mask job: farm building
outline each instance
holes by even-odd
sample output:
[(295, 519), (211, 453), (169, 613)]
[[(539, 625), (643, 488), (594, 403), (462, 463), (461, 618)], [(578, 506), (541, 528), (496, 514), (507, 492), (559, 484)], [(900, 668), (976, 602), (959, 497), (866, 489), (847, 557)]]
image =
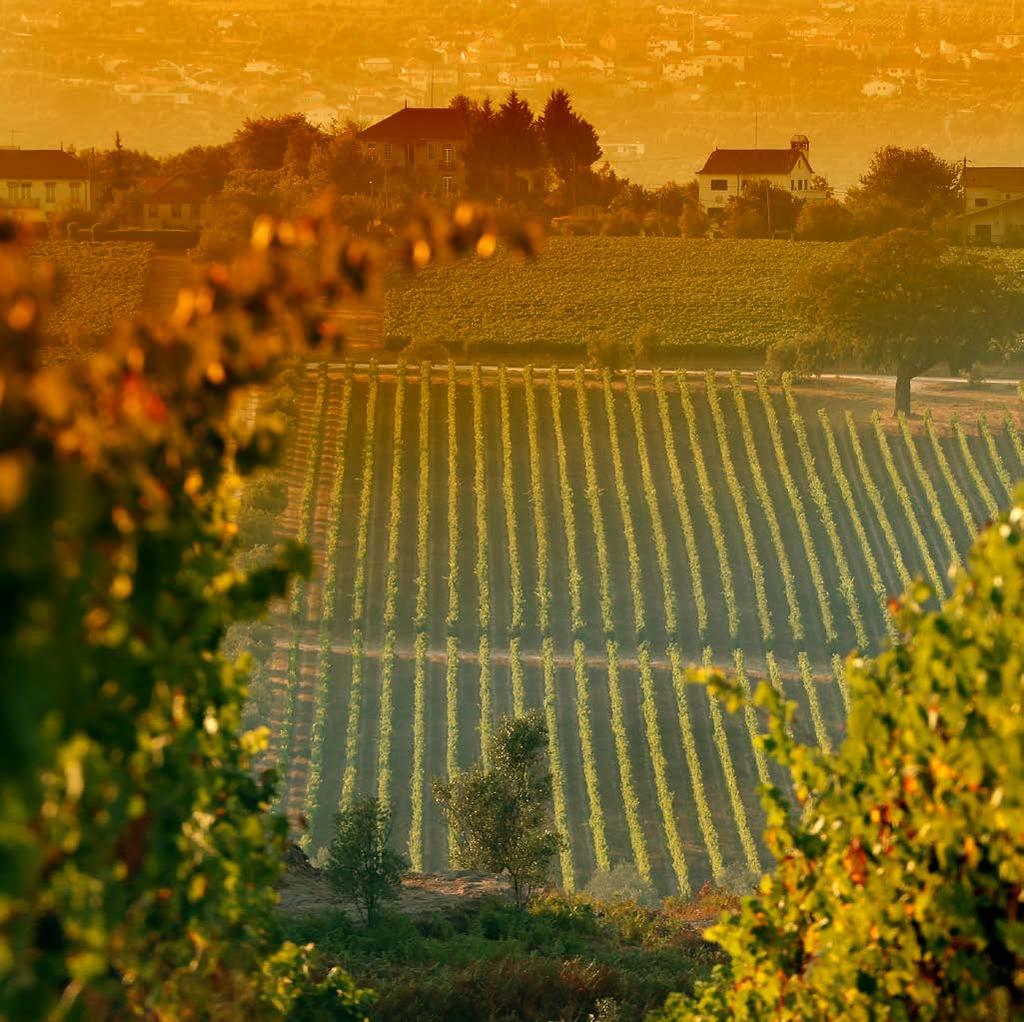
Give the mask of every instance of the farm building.
[(966, 239), (979, 244), (1003, 244), (1016, 234), (1024, 234), (1024, 167), (966, 167), (964, 177), (965, 212), (962, 217)]
[(78, 157), (61, 149), (53, 150), (29, 150), (17, 148), (0, 148), (0, 209), (28, 222), (43, 222), (59, 210), (68, 209), (90, 210), (92, 205), (91, 184), (86, 166)]
[(822, 201), (827, 197), (825, 192), (816, 187), (815, 174), (809, 160), (810, 143), (806, 135), (795, 135), (787, 149), (715, 149), (697, 174), (700, 204), (712, 215), (722, 214), (730, 198), (738, 196), (746, 183), (765, 180), (775, 187), (793, 192), (795, 196), (804, 201)]

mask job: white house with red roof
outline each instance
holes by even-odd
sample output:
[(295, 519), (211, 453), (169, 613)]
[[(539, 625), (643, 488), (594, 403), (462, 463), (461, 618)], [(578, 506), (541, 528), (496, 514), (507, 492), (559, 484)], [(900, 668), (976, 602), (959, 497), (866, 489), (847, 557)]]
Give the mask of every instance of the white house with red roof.
[(963, 183), (965, 210), (962, 220), (966, 240), (981, 244), (1002, 244), (1015, 235), (1024, 236), (1024, 167), (977, 167), (967, 166), (964, 173)]
[(62, 150), (32, 150), (13, 148), (0, 148), (0, 211), (28, 222), (42, 222), (59, 211), (76, 209), (88, 212), (92, 207), (92, 190), (88, 170), (84, 163), (73, 154)]
[(816, 176), (809, 160), (810, 143), (806, 135), (795, 135), (787, 149), (714, 149), (697, 175), (699, 190), (699, 202), (707, 212), (714, 215), (723, 213), (730, 199), (740, 195), (745, 184), (760, 181), (767, 181), (774, 187), (792, 192), (801, 201), (823, 201), (828, 194), (816, 187)]
[[(466, 183), (462, 158), (469, 135), (468, 126), (461, 112), (448, 108), (424, 108), (406, 107), (358, 133), (358, 137), (364, 156), (382, 165), (382, 171), (399, 170), (416, 179), (423, 191), (443, 197), (459, 193)], [(380, 188), (385, 187), (385, 173), (381, 174)]]

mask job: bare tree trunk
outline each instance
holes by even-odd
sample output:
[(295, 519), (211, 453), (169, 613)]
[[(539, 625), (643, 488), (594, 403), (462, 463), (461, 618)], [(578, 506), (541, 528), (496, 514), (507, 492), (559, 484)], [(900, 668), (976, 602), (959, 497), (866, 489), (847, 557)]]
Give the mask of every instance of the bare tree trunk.
[(896, 379), (895, 402), (894, 415), (902, 412), (909, 417), (911, 410), (911, 381), (912, 377), (904, 370), (898, 370)]

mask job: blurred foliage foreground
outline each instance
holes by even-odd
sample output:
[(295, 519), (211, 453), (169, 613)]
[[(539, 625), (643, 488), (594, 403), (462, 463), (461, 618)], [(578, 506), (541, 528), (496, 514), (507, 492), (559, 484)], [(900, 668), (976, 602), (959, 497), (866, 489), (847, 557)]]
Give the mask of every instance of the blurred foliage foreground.
[[(243, 434), (233, 426), (245, 388), (269, 380), (285, 359), (342, 343), (332, 309), (369, 291), (377, 275), (373, 253), (335, 225), (328, 209), (299, 221), (257, 220), (251, 249), (229, 267), (213, 266), (180, 300), (169, 322), (123, 324), (89, 361), (45, 368), (39, 355), (55, 273), (29, 257), (15, 224), (0, 223), (0, 658), (0, 1018), (168, 1019), (362, 1018), (367, 998), (343, 973), (326, 969), (313, 951), (278, 939), (274, 910), (286, 830), (284, 820), (269, 813), (276, 779), (270, 771), (256, 779), (250, 766), (266, 735), (239, 732), (247, 665), (225, 661), (217, 652), (227, 625), (259, 614), (297, 572), (309, 572), (309, 551), (286, 546), (265, 566), (246, 574), (234, 566), (239, 478), (276, 457), (282, 422), (263, 415)], [(402, 239), (404, 261), (418, 267), (445, 253), (494, 251), (494, 227), (477, 209), (460, 206), (451, 222), (423, 215)]]

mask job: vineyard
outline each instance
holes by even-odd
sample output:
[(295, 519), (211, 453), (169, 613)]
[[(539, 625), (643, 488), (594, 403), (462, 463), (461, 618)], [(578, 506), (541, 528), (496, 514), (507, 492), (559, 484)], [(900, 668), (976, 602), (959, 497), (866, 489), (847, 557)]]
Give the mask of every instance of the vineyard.
[[(614, 238), (552, 238), (546, 243), (542, 261), (525, 265), (501, 251), (491, 260), (471, 260), (435, 267), (413, 277), (396, 277), (389, 288), (384, 318), (384, 334), (422, 342), (468, 342), (506, 346), (581, 346), (605, 333), (628, 342), (637, 332), (653, 330), (666, 345), (760, 349), (793, 336), (793, 318), (788, 308), (790, 287), (800, 274), (834, 259), (843, 246), (827, 243), (618, 237)], [(1020, 252), (992, 251), (984, 257), (1019, 270), (1024, 260)]]
[(141, 307), (150, 265), (152, 248), (148, 243), (128, 242), (73, 242), (49, 241), (37, 243), (33, 249), (33, 261), (53, 264), (58, 274), (58, 299), (55, 311), (48, 321), (48, 333), (62, 339), (107, 336), (115, 324), (138, 313)]
[(284, 469), (290, 499), (280, 529), (313, 544), (319, 571), (277, 611), (271, 754), (287, 778), (281, 808), (311, 821), (306, 840), (314, 849), (326, 841), (333, 812), (359, 792), (375, 793), (395, 811), (395, 834), (416, 869), (441, 869), (447, 862), (448, 834), (429, 793), (430, 780), (486, 755), (497, 716), (541, 706), (549, 723), (555, 821), (569, 841), (556, 866), (563, 886), (581, 887), (595, 871), (628, 860), (663, 893), (696, 891), (704, 882), (759, 871), (768, 860), (756, 787), (783, 779), (755, 742), (760, 725), (754, 710), (731, 716), (684, 678), (690, 664), (728, 667), (749, 687), (766, 678), (798, 705), (792, 728), (798, 740), (828, 748), (841, 739), (849, 699), (840, 659), (852, 648), (872, 652), (891, 635), (886, 601), (918, 575), (942, 595), (975, 530), (1001, 505), (1024, 468), (1018, 422), (1004, 411), (893, 420), (857, 403), (818, 395), (760, 376), (629, 371), (333, 366), (308, 369), (297, 433)]

